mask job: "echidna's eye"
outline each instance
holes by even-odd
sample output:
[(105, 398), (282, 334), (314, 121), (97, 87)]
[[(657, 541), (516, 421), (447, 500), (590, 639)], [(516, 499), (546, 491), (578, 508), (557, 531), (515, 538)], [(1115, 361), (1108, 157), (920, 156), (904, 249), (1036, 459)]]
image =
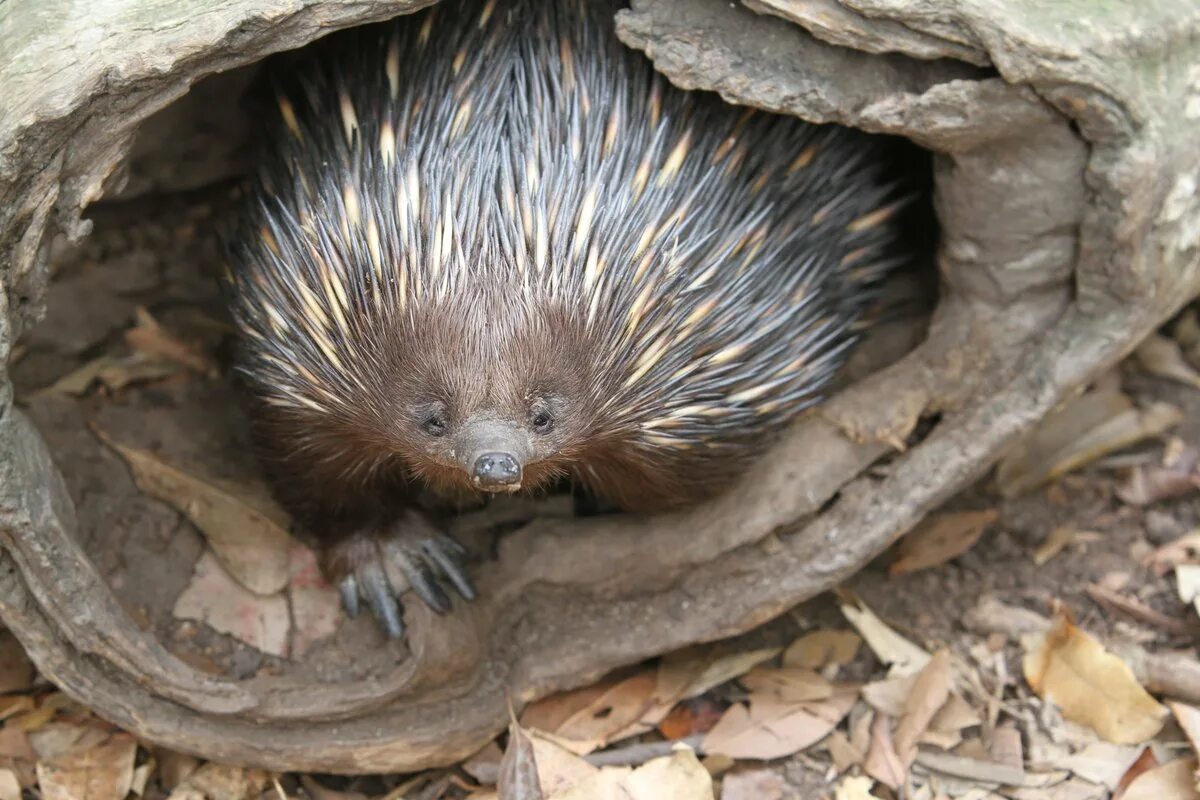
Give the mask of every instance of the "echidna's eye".
[(534, 413), (531, 420), (531, 424), (535, 432), (543, 434), (550, 432), (553, 428), (554, 424), (553, 418), (549, 411), (545, 410), (539, 410)]
[(447, 426), (447, 422), (444, 416), (439, 413), (432, 413), (425, 418), (421, 424), (422, 430), (430, 436), (439, 437), (446, 433)]

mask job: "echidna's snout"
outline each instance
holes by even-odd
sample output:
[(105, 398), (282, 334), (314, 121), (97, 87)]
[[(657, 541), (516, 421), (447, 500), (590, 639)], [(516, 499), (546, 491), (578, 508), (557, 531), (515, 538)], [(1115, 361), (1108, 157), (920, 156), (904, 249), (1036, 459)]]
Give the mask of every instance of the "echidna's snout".
[(503, 452), (491, 452), (482, 454), (476, 459), (473, 467), (472, 478), (474, 483), (481, 488), (487, 490), (510, 490), (520, 487), (522, 474), (521, 464), (512, 454)]
[(479, 490), (490, 492), (514, 492), (522, 487), (524, 467), (531, 454), (531, 446), (528, 435), (514, 424), (500, 420), (490, 419), (481, 419), (469, 422), (463, 427), (456, 444), (456, 453), (460, 466), (468, 475), (472, 484)]

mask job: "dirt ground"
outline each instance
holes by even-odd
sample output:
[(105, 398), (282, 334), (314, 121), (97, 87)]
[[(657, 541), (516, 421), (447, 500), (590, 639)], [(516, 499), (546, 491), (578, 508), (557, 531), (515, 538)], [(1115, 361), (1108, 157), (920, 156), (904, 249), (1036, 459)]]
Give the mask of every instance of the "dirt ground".
[[(834, 752), (826, 735), (782, 758), (701, 754), (725, 798), (910, 797), (1106, 798), (1139, 797), (1128, 786), (1188, 753), (1185, 733), (1163, 713), (1160, 728), (1136, 743), (1112, 743), (1068, 719), (1030, 687), (1022, 661), (1031, 646), (1019, 634), (971, 615), (985, 597), (1050, 619), (1056, 602), (1073, 612), (1075, 626), (1106, 645), (1119, 642), (1150, 654), (1181, 654), (1194, 659), (1200, 622), (1170, 569), (1153, 569), (1153, 557), (1197, 528), (1200, 500), (1189, 467), (1173, 498), (1130, 501), (1130, 475), (1178, 460), (1200, 442), (1200, 389), (1133, 359), (1107, 380), (1141, 409), (1160, 401), (1179, 410), (1178, 424), (1131, 445), (1093, 454), (1084, 466), (1018, 498), (1002, 499), (990, 476), (939, 512), (953, 529), (963, 512), (990, 512), (976, 543), (925, 568), (894, 575), (897, 553), (887, 553), (843, 587), (852, 594), (822, 596), (727, 646), (732, 652), (787, 645), (813, 630), (851, 630), (845, 606), (858, 604), (874, 611), (883, 626), (930, 655), (947, 647), (968, 687), (961, 696), (977, 716), (940, 750), (928, 740), (895, 789), (887, 786), (886, 769), (867, 752)], [(235, 393), (227, 376), (231, 333), (216, 286), (220, 260), (211, 229), (230, 190), (224, 187), (177, 196), (136, 200), (95, 209), (95, 231), (80, 248), (57, 248), (47, 319), (19, 344), (11, 369), (19, 402), (48, 440), (77, 508), (78, 530), (88, 553), (130, 613), (178, 655), (203, 669), (240, 678), (286, 672), (319, 680), (354, 680), (387, 670), (396, 653), (372, 646), (375, 634), (366, 618), (330, 626), (328, 635), (307, 643), (299, 661), (180, 610), (180, 596), (193, 585), (206, 538), (179, 510), (139, 489), (125, 461), (101, 436), (217, 480), (242, 483), (256, 475)], [(371, 797), (486, 797), (497, 754), (484, 755), (470, 769), (438, 770), (425, 775), (344, 778), (284, 775), (277, 782), (232, 769), (215, 783), (197, 783), (198, 762), (126, 742), (26, 674), (18, 656), (9, 653), (0, 756), (28, 796), (83, 797), (65, 777), (82, 752), (119, 752), (140, 795), (162, 798), (185, 788), (209, 797), (306, 796), (319, 800)], [(743, 671), (675, 705), (672, 715), (638, 736), (619, 739), (609, 730), (590, 758), (634, 765), (670, 751), (652, 744), (671, 737), (697, 744), (737, 704), (759, 698)], [(859, 685), (879, 683), (888, 672), (887, 657), (864, 632), (865, 643), (847, 663), (818, 664), (821, 676)], [(886, 701), (859, 702), (835, 727), (854, 749), (880, 752), (873, 730)], [(70, 748), (37, 734), (48, 725), (105, 730), (105, 738), (78, 736)], [(998, 782), (980, 764), (1006, 765), (1028, 776), (1020, 787)], [(1018, 733), (1016, 759), (999, 755), (997, 730)], [(121, 797), (130, 787), (118, 776), (86, 797)], [(1040, 564), (1034, 556), (1053, 534), (1066, 544)], [(1163, 797), (1192, 797), (1175, 783)], [(912, 684), (903, 697), (920, 699), (921, 689)], [(1101, 765), (1089, 772), (1080, 753)], [(1200, 696), (1175, 698), (1196, 705)]]

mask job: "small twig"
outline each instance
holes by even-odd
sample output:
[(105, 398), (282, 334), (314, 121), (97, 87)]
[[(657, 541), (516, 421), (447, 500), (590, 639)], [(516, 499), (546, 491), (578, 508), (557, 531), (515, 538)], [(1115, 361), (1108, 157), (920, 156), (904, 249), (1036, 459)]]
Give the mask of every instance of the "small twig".
[(597, 767), (639, 765), (653, 758), (671, 754), (676, 745), (683, 744), (689, 746), (699, 755), (704, 755), (700, 745), (704, 735), (698, 734), (678, 740), (635, 744), (620, 748), (590, 754), (584, 758), (589, 763)]
[(1134, 599), (1096, 584), (1089, 584), (1085, 592), (1098, 604), (1131, 617), (1139, 621), (1175, 634), (1186, 635), (1191, 629), (1185, 620), (1162, 613)]

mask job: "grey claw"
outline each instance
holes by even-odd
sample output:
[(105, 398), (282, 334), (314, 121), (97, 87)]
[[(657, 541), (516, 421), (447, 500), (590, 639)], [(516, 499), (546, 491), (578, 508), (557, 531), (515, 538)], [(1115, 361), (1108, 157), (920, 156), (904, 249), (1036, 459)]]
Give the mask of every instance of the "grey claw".
[(442, 536), (435, 540), (424, 544), (423, 549), (427, 557), (436, 565), (439, 570), (453, 585), (459, 594), (466, 600), (474, 600), (476, 596), (476, 591), (459, 562), (457, 557), (464, 555), (465, 551), (459, 543), (449, 537)]
[(340, 584), (340, 590), (343, 606), (348, 616), (352, 618), (357, 617), (360, 611), (358, 583), (354, 575), (348, 575)]
[(422, 561), (415, 563), (411, 560), (406, 560), (403, 567), (413, 589), (424, 602), (436, 612), (444, 614), (450, 610), (451, 604), (448, 596), (438, 583), (435, 576), (429, 566)]
[(384, 571), (376, 564), (369, 564), (361, 570), (362, 582), (368, 604), (375, 615), (383, 625), (390, 638), (401, 638), (404, 633), (404, 626), (401, 620), (398, 602), (392, 592)]

